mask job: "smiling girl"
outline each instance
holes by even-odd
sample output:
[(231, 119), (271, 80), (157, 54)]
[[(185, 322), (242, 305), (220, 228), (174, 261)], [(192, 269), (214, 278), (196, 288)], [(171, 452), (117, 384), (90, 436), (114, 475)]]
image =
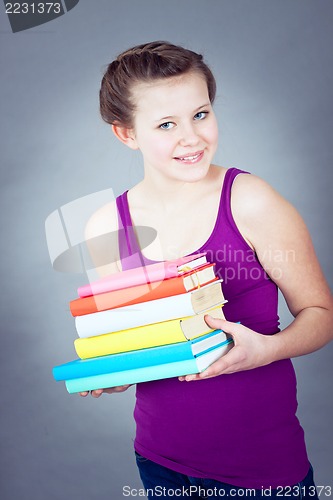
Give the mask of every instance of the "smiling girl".
[[(109, 65), (102, 81), (100, 96), (101, 114), (119, 140), (128, 147), (141, 152), (144, 164), (144, 178), (134, 187), (117, 198), (116, 203), (100, 209), (89, 222), (88, 232), (92, 237), (102, 227), (112, 230), (119, 227), (126, 228), (126, 246), (119, 251), (123, 269), (137, 266), (137, 255), (144, 264), (170, 259), (205, 251), (210, 261), (216, 263), (216, 272), (224, 281), (223, 289), (228, 302), (224, 308), (227, 321), (205, 317), (211, 328), (221, 328), (233, 336), (235, 347), (201, 374), (137, 384), (135, 418), (137, 426), (135, 449), (141, 477), (152, 499), (157, 486), (169, 489), (169, 497), (181, 488), (185, 499), (191, 490), (193, 498), (201, 498), (208, 489), (216, 488), (216, 496), (245, 496), (244, 488), (253, 488), (257, 497), (262, 497), (262, 488), (271, 488), (270, 496), (290, 496), (291, 487), (294, 497), (316, 498), (311, 468), (305, 447), (304, 434), (296, 415), (296, 378), (290, 358), (316, 351), (332, 339), (332, 298), (316, 257), (307, 229), (296, 210), (260, 178), (234, 168), (227, 169), (212, 164), (217, 147), (218, 131), (213, 105), (216, 87), (213, 75), (198, 53), (164, 42), (153, 42), (135, 47), (123, 53)], [(282, 293), (295, 320), (280, 332), (278, 313), (278, 288)], [(142, 251), (136, 226), (148, 226), (157, 230), (157, 239)], [(106, 393), (121, 392), (128, 387), (92, 391), (94, 398)], [(113, 264), (104, 272), (118, 272), (120, 267)]]

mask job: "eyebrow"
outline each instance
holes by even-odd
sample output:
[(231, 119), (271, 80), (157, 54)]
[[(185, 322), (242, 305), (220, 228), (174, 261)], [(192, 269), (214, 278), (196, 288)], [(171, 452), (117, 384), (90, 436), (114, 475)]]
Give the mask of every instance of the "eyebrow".
[[(197, 108), (192, 112), (195, 113), (196, 113), (203, 108), (208, 107), (206, 106), (211, 106), (211, 103), (209, 102)], [(157, 120), (154, 121), (156, 122), (161, 122), (159, 121), (169, 120), (175, 118), (175, 116), (165, 116), (167, 117), (163, 117)]]

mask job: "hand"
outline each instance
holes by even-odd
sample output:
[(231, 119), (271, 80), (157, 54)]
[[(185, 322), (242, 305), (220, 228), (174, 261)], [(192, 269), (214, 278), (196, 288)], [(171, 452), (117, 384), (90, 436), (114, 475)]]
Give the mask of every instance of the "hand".
[(114, 387), (103, 389), (96, 389), (96, 390), (80, 392), (80, 396), (85, 397), (90, 393), (92, 397), (97, 398), (98, 398), (104, 393), (110, 394), (114, 393), (118, 393), (125, 392), (132, 384), (128, 384), (130, 385), (126, 385)]
[(273, 357), (271, 353), (272, 349), (272, 344), (268, 343), (272, 340), (272, 336), (268, 336), (260, 334), (240, 324), (231, 322), (224, 320), (213, 318), (208, 315), (204, 317), (206, 322), (211, 328), (220, 329), (231, 335), (234, 341), (234, 345), (231, 350), (216, 361), (205, 370), (199, 374), (195, 374), (179, 377), (180, 381), (186, 381), (199, 380), (207, 378), (211, 378), (223, 374), (228, 374), (251, 369), (268, 364), (273, 361)]

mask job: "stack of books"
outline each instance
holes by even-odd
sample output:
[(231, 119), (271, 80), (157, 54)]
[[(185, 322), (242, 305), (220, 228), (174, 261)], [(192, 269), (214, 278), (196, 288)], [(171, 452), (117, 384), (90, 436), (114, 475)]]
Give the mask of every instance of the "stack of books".
[(79, 338), (73, 342), (79, 359), (53, 368), (53, 375), (56, 381), (64, 381), (68, 392), (72, 393), (179, 376), (201, 372), (232, 347), (232, 341), (222, 330), (213, 330), (205, 323), (204, 316), (208, 313), (217, 318), (224, 318), (222, 307), (226, 301), (223, 294), (221, 282), (215, 275), (214, 264), (208, 263), (204, 254), (173, 260), (128, 270), (114, 275), (108, 276), (78, 289), (78, 298), (70, 302), (70, 310), (75, 319), (76, 328)]

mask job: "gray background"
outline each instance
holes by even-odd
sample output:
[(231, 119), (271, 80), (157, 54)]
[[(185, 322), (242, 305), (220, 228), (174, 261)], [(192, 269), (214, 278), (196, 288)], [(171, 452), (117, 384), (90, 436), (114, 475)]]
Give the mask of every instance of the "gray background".
[[(215, 108), (220, 124), (220, 145), (216, 163), (250, 170), (263, 177), (296, 206), (308, 224), (324, 271), (332, 286), (332, 139), (332, 79), (333, 3), (329, 0), (121, 0), (81, 0), (75, 9), (54, 21), (25, 32), (12, 34), (1, 3), (0, 7), (1, 95), (1, 279), (1, 448), (1, 499), (37, 500), (73, 498), (90, 499), (122, 498), (123, 485), (141, 487), (132, 455), (134, 388), (122, 395), (104, 396), (98, 400), (69, 396), (62, 384), (53, 382), (51, 367), (74, 358), (73, 342), (76, 337), (73, 321), (68, 311), (68, 301), (75, 297), (75, 287), (86, 282), (85, 276), (56, 273), (50, 266), (44, 235), (44, 221), (48, 214), (65, 203), (90, 193), (112, 187), (116, 195), (137, 182), (142, 174), (141, 159), (112, 138), (111, 130), (98, 116), (98, 90), (103, 69), (117, 53), (135, 44), (156, 39), (166, 39), (204, 53), (215, 73), (218, 83), (218, 96)], [(319, 485), (333, 485), (332, 390), (332, 344), (325, 349), (295, 361), (298, 377), (299, 415), (305, 429), (309, 453)], [(281, 302), (282, 325), (286, 325), (291, 318)]]

